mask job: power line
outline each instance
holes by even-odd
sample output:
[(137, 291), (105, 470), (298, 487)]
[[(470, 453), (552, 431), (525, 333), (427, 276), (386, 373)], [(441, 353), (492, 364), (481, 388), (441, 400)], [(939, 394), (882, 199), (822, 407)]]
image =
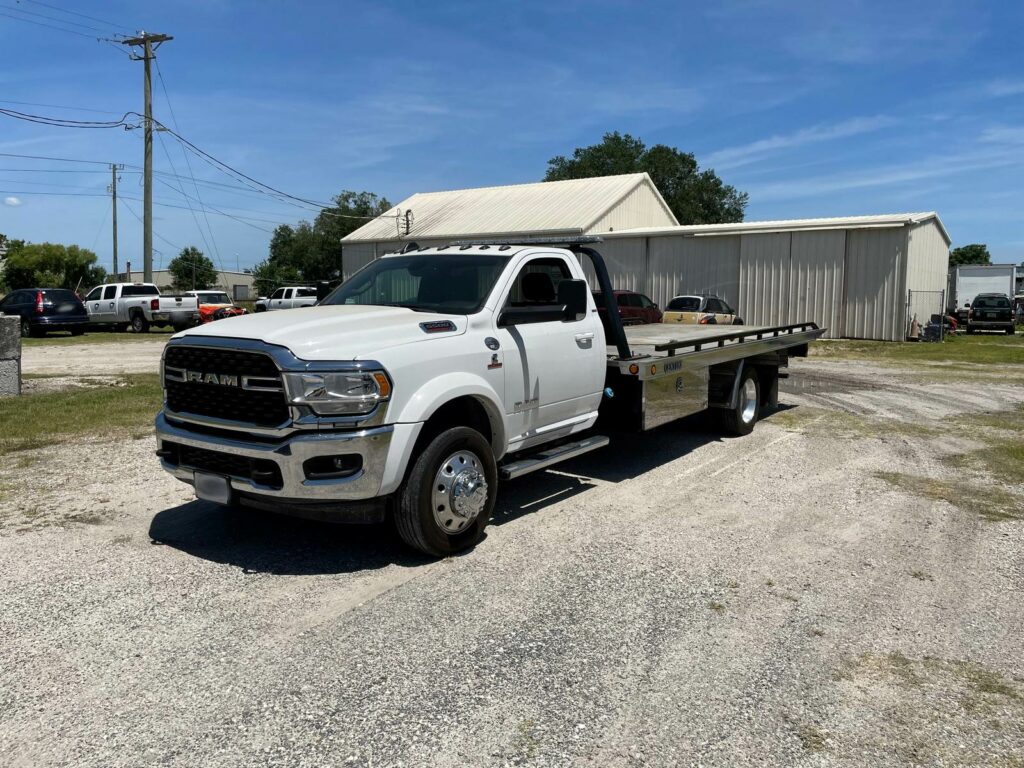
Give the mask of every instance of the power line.
[(13, 118), (30, 122), (57, 127), (62, 127), (92, 129), (102, 129), (122, 127), (131, 128), (138, 127), (137, 125), (128, 123), (126, 119), (130, 115), (138, 113), (130, 112), (124, 113), (119, 121), (88, 121), (68, 119), (36, 115), (0, 107), (0, 114)]
[[(86, 160), (49, 156), (43, 156), (13, 153), (6, 153), (0, 152), (0, 157), (14, 157), (24, 159), (46, 160), (58, 162), (66, 162), (90, 164), (109, 166), (110, 162), (106, 161)], [(139, 166), (128, 166), (137, 168)]]
[(78, 107), (41, 103), (19, 101), (7, 100), (0, 100), (0, 103), (24, 106), (31, 106), (52, 108), (73, 111), (90, 112), (104, 114), (122, 114), (121, 112), (117, 112), (106, 110), (102, 110), (90, 108)]
[(108, 34), (107, 30), (96, 27), (79, 22), (71, 21), (32, 11), (27, 10), (13, 6), (6, 6), (5, 4), (4, 8), (20, 13), (66, 25), (98, 32), (102, 34)]
[(76, 16), (100, 23), (110, 27), (119, 27), (131, 31), (130, 27), (120, 24), (103, 20), (89, 15), (74, 11), (69, 10), (37, 0), (26, 0), (33, 4), (63, 13)]
[[(121, 196), (119, 200), (139, 222), (140, 224), (144, 224), (143, 218), (136, 213), (127, 203), (125, 197)], [(171, 247), (177, 250), (183, 250), (181, 247), (173, 243), (154, 231), (153, 235)], [(132, 199), (134, 199), (138, 201), (137, 197)]]
[[(187, 154), (182, 147), (182, 154), (185, 160), (187, 169), (192, 180), (196, 195), (196, 199), (203, 213), (204, 220), (210, 236), (210, 240), (213, 244), (213, 254), (216, 258), (219, 267), (223, 269), (223, 265), (206, 209), (202, 201), (198, 186), (195, 182), (194, 174)], [(176, 130), (178, 124), (158, 60), (154, 59), (158, 77), (168, 109)], [(162, 135), (160, 135), (160, 141), (172, 170), (176, 174), (176, 170), (164, 143)], [(184, 192), (184, 188), (179, 178), (178, 185), (182, 195), (188, 200), (188, 196)], [(254, 224), (246, 224), (257, 228)]]

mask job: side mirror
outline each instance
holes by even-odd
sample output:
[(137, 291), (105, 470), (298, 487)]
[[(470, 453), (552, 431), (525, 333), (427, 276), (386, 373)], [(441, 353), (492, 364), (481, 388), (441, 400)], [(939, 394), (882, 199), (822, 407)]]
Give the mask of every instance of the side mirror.
[(587, 299), (590, 288), (585, 280), (564, 280), (559, 283), (557, 294), (557, 302), (565, 307), (564, 320), (575, 321), (583, 319), (587, 313)]

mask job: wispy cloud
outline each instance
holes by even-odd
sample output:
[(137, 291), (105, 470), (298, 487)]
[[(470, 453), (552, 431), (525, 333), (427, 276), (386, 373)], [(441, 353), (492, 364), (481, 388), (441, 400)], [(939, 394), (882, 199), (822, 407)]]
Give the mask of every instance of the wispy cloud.
[(929, 179), (935, 179), (986, 170), (1024, 165), (1024, 159), (1018, 151), (993, 148), (985, 151), (970, 151), (937, 159), (929, 158), (900, 165), (883, 166), (856, 172), (794, 179), (753, 188), (748, 190), (752, 198), (761, 201), (807, 198), (860, 189), (893, 187)]
[(746, 144), (723, 149), (712, 153), (706, 158), (709, 165), (718, 169), (729, 169), (756, 162), (777, 151), (795, 148), (810, 144), (826, 142), (875, 131), (895, 123), (895, 119), (882, 115), (876, 116), (858, 117), (837, 123), (815, 125), (787, 134), (778, 134)]
[(984, 130), (980, 136), (980, 141), (993, 144), (1024, 144), (1024, 126), (992, 126)]
[(1024, 94), (1024, 80), (1011, 81), (1011, 80), (1000, 79), (988, 83), (985, 87), (985, 92), (993, 97), (1003, 97)]
[(20, 198), (13, 196), (9, 196), (4, 198), (4, 205), (12, 207), (16, 207), (22, 205), (22, 202)]

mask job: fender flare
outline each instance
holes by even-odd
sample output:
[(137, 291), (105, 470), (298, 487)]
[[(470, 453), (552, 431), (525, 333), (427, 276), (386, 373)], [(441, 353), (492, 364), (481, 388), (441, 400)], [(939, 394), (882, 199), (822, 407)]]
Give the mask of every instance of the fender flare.
[(425, 422), (438, 410), (447, 403), (461, 397), (472, 397), (479, 402), (487, 414), (491, 425), (492, 437), (491, 444), (497, 459), (504, 455), (506, 448), (505, 419), (500, 397), (491, 385), (481, 377), (460, 372), (447, 374), (432, 379), (420, 387), (407, 401), (395, 421), (405, 423)]

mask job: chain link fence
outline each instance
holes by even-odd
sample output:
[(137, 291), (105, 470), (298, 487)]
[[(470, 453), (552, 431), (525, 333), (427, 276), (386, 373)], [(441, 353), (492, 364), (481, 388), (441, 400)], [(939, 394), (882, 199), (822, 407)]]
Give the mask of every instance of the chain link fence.
[(943, 341), (948, 330), (946, 323), (946, 291), (920, 291), (908, 290), (906, 334), (908, 339), (926, 341)]

